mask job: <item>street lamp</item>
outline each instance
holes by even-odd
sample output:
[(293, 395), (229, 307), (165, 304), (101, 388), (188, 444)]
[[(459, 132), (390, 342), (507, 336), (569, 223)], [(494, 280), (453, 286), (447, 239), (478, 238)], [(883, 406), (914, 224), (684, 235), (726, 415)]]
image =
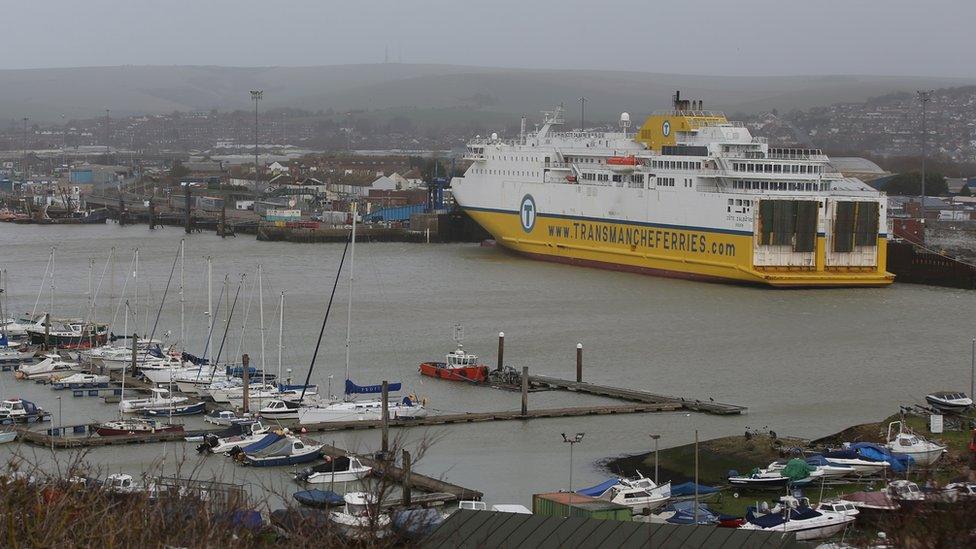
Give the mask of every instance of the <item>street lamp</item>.
[(584, 433), (580, 432), (568, 437), (566, 433), (561, 433), (563, 442), (569, 444), (570, 450), (569, 482), (569, 497), (567, 507), (567, 518), (570, 513), (570, 508), (572, 504), (573, 487), (573, 447), (583, 441)]
[(654, 481), (657, 485), (659, 481), (658, 476), (658, 467), (659, 463), (658, 456), (658, 442), (661, 437), (661, 434), (649, 434), (650, 438), (654, 440), (654, 446), (655, 444), (654, 452), (655, 464), (654, 477)]

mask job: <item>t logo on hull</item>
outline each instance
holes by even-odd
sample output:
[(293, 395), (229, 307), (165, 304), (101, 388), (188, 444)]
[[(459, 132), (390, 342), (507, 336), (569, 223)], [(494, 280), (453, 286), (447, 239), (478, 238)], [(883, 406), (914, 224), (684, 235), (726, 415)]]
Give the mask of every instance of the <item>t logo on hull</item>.
[(526, 233), (530, 233), (533, 229), (536, 221), (537, 211), (535, 201), (531, 195), (527, 194), (522, 199), (519, 212), (521, 225), (523, 229)]

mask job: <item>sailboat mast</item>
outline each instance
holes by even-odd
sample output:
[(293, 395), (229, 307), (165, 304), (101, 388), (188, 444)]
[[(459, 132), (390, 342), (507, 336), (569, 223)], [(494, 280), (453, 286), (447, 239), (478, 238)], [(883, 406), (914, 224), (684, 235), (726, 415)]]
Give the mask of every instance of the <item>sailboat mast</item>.
[(265, 328), (264, 319), (263, 296), (263, 272), (262, 265), (258, 264), (258, 282), (259, 304), (259, 315), (260, 333), (262, 379), (262, 383), (266, 383), (265, 343)]
[(51, 268), (50, 291), (50, 303), (48, 321), (50, 321), (50, 315), (54, 309), (55, 285), (55, 253), (56, 247), (52, 247), (51, 260)]
[(204, 354), (204, 359), (207, 359), (212, 351), (213, 314), (212, 303), (212, 256), (207, 256), (207, 307), (208, 329), (208, 334), (206, 350)]
[(180, 330), (181, 360), (186, 348), (185, 339), (185, 309), (184, 286), (184, 274), (185, 252), (185, 240), (181, 239), (180, 252), (180, 284), (179, 288), (180, 306)]
[(282, 368), (283, 335), (283, 315), (284, 297), (285, 293), (282, 289), (280, 293), (279, 314), (278, 346), (277, 367), (278, 365), (277, 374), (277, 379), (281, 380)]
[(349, 287), (347, 309), (347, 323), (345, 347), (345, 379), (349, 380), (350, 358), (350, 344), (351, 326), (352, 304), (354, 281), (354, 258), (356, 235), (357, 213), (357, 206), (355, 202), (352, 203), (352, 224), (350, 254)]
[(137, 247), (134, 252), (135, 253), (134, 260), (134, 269), (133, 273), (134, 289), (133, 303), (134, 303), (132, 310), (133, 319), (136, 324), (136, 330), (137, 328), (138, 318), (137, 314), (138, 310), (138, 278), (139, 254), (139, 250)]
[(93, 276), (94, 258), (89, 256), (88, 283), (88, 310), (86, 315), (86, 319), (91, 319), (93, 315), (93, 308), (94, 304), (93, 297), (94, 290), (93, 285)]

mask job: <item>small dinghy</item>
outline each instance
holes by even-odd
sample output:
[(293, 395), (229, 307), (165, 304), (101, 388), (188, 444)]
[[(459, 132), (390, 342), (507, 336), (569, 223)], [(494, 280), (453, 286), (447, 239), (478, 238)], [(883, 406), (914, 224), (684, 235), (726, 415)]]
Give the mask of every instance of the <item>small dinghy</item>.
[(314, 484), (319, 483), (351, 482), (362, 479), (372, 471), (372, 467), (363, 465), (357, 457), (349, 456), (342, 456), (334, 458), (327, 455), (324, 462), (295, 473), (293, 477), (295, 481)]
[(929, 394), (925, 397), (928, 404), (940, 412), (954, 414), (961, 414), (973, 406), (973, 400), (964, 393), (960, 392), (946, 391), (941, 391)]
[(297, 491), (293, 494), (293, 498), (302, 505), (315, 508), (325, 508), (336, 507), (344, 504), (344, 497), (332, 491), (316, 489)]

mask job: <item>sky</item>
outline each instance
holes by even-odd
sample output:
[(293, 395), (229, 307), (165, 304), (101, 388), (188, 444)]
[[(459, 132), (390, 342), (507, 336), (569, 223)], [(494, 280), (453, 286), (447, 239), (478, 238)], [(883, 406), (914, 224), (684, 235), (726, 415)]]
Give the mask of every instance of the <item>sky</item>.
[(3, 41), (6, 55), (0, 56), (0, 69), (127, 65), (298, 66), (368, 63), (391, 61), (528, 68), (605, 69), (708, 75), (774, 75), (853, 74), (976, 77), (976, 28), (976, 0), (478, 0), (263, 0), (165, 0), (3, 0)]

